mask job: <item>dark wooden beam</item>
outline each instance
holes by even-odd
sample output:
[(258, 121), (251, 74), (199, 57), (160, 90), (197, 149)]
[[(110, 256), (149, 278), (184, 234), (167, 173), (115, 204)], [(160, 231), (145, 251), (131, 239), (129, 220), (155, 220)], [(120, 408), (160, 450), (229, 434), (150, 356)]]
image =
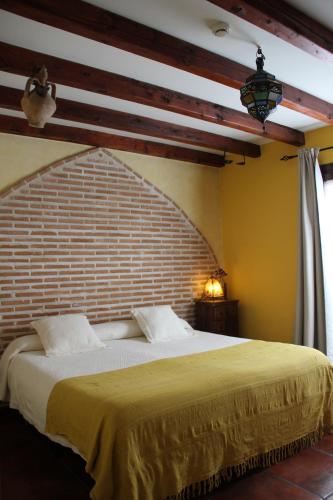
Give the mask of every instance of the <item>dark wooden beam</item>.
[[(277, 0), (209, 0), (210, 2), (267, 31), (291, 44), (316, 57), (329, 63), (333, 63), (333, 32), (318, 22), (311, 18), (283, 0), (275, 1)], [(315, 8), (315, 1), (313, 5)]]
[[(125, 50), (212, 80), (237, 89), (241, 87), (253, 69), (247, 67), (224, 57), (179, 39), (80, 0), (72, 0), (65, 5), (57, 0), (0, 0), (0, 7), (14, 13), (73, 33), (87, 38)], [(284, 97), (282, 105), (327, 123), (333, 123), (333, 105), (287, 84), (283, 84), (283, 93)]]
[(0, 42), (0, 70), (29, 77), (33, 67), (44, 63), (48, 69), (50, 78), (57, 83), (82, 89), (159, 108), (237, 129), (297, 146), (305, 144), (304, 133), (288, 127), (270, 122), (266, 122), (266, 130), (263, 131), (262, 125), (247, 114), (203, 100), (119, 75), (33, 51)]
[[(84, 103), (57, 98), (57, 109), (54, 116), (67, 120), (101, 126), (138, 134), (146, 135), (175, 141), (229, 152), (254, 157), (260, 156), (260, 147), (254, 144), (234, 139), (200, 130), (169, 123), (140, 116)], [(21, 110), (20, 103), (22, 92), (8, 87), (0, 86), (0, 106), (9, 109)]]
[(112, 134), (75, 127), (66, 126), (54, 124), (48, 124), (42, 129), (30, 127), (25, 119), (10, 116), (0, 115), (0, 132), (11, 134), (68, 142), (86, 145), (103, 147), (152, 156), (201, 164), (216, 167), (220, 167), (224, 166), (224, 157), (210, 153), (166, 144), (119, 136)]

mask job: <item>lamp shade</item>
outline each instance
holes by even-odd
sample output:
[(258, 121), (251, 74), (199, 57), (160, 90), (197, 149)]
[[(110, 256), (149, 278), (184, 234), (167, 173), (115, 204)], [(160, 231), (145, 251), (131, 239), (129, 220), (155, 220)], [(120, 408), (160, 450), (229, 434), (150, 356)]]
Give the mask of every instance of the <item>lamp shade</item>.
[(223, 297), (224, 296), (224, 292), (220, 282), (217, 278), (210, 277), (207, 281), (205, 285), (205, 296), (213, 298), (219, 297)]
[(250, 115), (262, 123), (264, 123), (271, 112), (275, 110), (277, 106), (282, 100), (282, 84), (276, 80), (274, 75), (268, 73), (263, 69), (265, 56), (264, 56), (260, 47), (258, 47), (256, 62), (257, 68), (257, 72), (247, 78), (244, 86), (240, 90), (240, 96), (242, 104), (246, 107)]

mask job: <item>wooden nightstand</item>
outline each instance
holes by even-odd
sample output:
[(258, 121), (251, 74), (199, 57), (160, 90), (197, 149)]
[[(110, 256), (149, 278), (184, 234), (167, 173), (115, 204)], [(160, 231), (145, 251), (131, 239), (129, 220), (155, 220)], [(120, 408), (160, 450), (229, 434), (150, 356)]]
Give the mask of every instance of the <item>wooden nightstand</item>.
[(196, 302), (196, 329), (209, 332), (228, 335), (238, 337), (238, 300), (210, 299), (198, 299)]

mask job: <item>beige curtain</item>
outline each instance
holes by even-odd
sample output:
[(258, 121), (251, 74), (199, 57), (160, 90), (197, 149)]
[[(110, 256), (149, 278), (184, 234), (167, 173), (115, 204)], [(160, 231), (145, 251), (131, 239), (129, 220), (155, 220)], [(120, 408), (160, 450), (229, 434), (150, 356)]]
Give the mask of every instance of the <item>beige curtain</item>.
[(295, 336), (295, 343), (316, 348), (325, 353), (327, 352), (325, 309), (325, 289), (324, 276), (322, 227), (324, 223), (325, 202), (323, 181), (318, 161), (319, 148), (306, 148), (299, 151), (299, 185), (300, 189), (299, 210), (299, 238), (298, 271), (297, 302)]
[(324, 187), (326, 207), (325, 214), (326, 212), (326, 225), (325, 229), (326, 233), (326, 237), (325, 241), (326, 249), (324, 261), (325, 296), (326, 329), (327, 347), (327, 355), (333, 363), (333, 179), (324, 181)]

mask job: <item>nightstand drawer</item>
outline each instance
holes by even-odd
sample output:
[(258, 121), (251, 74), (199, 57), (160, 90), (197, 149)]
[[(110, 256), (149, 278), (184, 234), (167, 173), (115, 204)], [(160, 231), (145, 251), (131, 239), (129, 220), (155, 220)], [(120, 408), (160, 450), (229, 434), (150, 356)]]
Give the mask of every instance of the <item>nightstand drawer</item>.
[(226, 331), (226, 327), (225, 322), (217, 321), (212, 321), (208, 326), (207, 324), (208, 330), (209, 332), (222, 334)]
[(196, 301), (196, 328), (203, 331), (234, 336), (238, 336), (238, 300), (205, 299)]
[(224, 320), (226, 315), (226, 311), (223, 308), (219, 307), (214, 307), (212, 311), (212, 314), (214, 321), (219, 321)]

